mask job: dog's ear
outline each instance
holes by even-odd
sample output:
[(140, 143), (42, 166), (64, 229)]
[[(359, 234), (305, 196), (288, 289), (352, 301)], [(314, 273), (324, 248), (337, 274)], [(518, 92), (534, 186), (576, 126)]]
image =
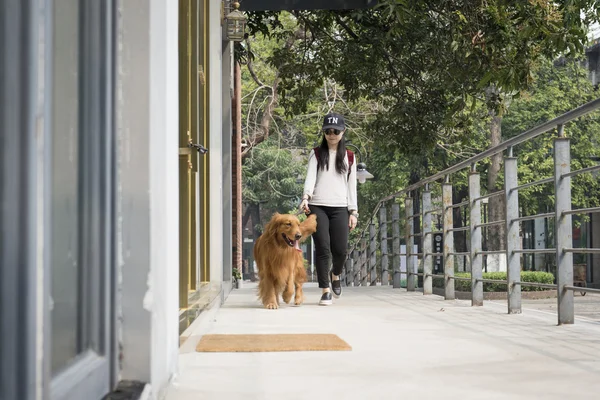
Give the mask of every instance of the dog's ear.
[(281, 218), (281, 214), (277, 212), (275, 212), (272, 216), (271, 220), (265, 225), (265, 228), (263, 234), (271, 235), (275, 235), (277, 232), (277, 228), (280, 223)]
[(271, 222), (280, 222), (281, 216), (281, 214), (277, 212), (276, 212), (272, 215)]

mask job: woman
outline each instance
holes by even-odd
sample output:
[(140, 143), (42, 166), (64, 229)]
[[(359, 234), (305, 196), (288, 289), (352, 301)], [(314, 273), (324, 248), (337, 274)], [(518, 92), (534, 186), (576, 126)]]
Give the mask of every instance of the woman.
[[(341, 285), (340, 278), (346, 258), (349, 229), (355, 229), (358, 220), (356, 165), (354, 161), (354, 154), (346, 149), (344, 137), (345, 129), (344, 117), (340, 114), (332, 113), (325, 116), (322, 128), (323, 132), (323, 138), (320, 146), (312, 150), (309, 155), (308, 167), (300, 209), (309, 214), (317, 214), (317, 230), (313, 235), (316, 248), (316, 265), (319, 287), (323, 290), (319, 305), (332, 305), (332, 294), (330, 288), (330, 281), (333, 294), (337, 299), (341, 294)], [(330, 272), (330, 258), (333, 258), (333, 266)]]

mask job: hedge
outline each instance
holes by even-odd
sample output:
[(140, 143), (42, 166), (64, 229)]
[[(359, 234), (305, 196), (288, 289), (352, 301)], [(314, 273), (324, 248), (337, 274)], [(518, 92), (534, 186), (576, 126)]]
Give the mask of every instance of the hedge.
[[(531, 282), (547, 284), (554, 284), (554, 276), (552, 273), (537, 271), (522, 271), (520, 280), (523, 282)], [(507, 285), (498, 283), (483, 283), (483, 288), (484, 292), (507, 292)], [(483, 272), (483, 279), (503, 280), (507, 279), (507, 272)], [(455, 280), (455, 291), (470, 292), (471, 290), (471, 281)], [(521, 291), (540, 291), (547, 290), (549, 289), (529, 286), (521, 286)], [(444, 284), (443, 279), (433, 279), (433, 286), (439, 288), (443, 288)], [(457, 272), (454, 276), (464, 278), (471, 278), (471, 274), (468, 272)]]

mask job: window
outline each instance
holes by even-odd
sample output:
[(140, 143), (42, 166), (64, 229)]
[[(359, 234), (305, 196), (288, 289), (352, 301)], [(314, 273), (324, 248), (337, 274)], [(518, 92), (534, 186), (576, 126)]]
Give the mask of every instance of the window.
[(112, 51), (112, 2), (91, 0), (56, 0), (51, 3), (49, 30), (51, 40), (47, 48), (47, 97), (49, 117), (49, 159), (48, 183), (49, 236), (45, 241), (50, 249), (49, 259), (50, 289), (49, 298), (50, 320), (49, 345), (44, 354), (50, 358), (51, 396), (52, 400), (83, 399), (100, 399), (110, 390), (113, 354), (111, 349), (114, 321), (112, 310), (113, 274), (113, 178)]

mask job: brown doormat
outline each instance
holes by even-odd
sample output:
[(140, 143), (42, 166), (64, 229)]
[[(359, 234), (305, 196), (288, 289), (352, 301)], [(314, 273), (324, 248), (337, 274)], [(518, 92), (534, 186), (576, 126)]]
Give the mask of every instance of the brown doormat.
[(343, 340), (336, 335), (332, 334), (207, 334), (202, 337), (196, 347), (196, 352), (273, 352), (296, 351), (350, 351), (351, 347)]

